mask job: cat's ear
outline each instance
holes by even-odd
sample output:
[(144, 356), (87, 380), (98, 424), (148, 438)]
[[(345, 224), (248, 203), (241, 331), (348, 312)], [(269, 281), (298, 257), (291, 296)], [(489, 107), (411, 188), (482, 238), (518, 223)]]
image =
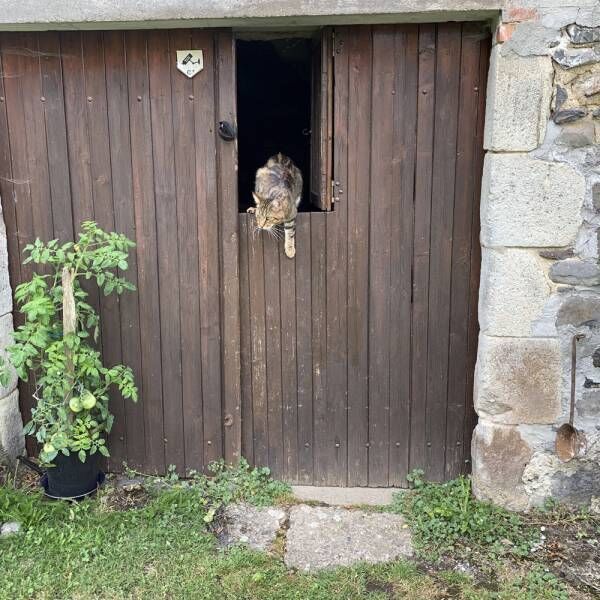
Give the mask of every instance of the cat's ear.
[(255, 202), (257, 206), (261, 204), (262, 201), (260, 197), (254, 192), (252, 192), (252, 195)]

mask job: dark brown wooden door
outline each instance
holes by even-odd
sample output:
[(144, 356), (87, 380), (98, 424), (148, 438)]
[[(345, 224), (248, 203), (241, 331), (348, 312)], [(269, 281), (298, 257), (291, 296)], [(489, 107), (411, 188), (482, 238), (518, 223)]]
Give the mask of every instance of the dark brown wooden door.
[(474, 422), (472, 387), (477, 338), (477, 298), (479, 274), (479, 192), (483, 157), (482, 140), (489, 38), (479, 25), (440, 24), (337, 28), (335, 33), (334, 64), (333, 174), (336, 199), (333, 211), (298, 215), (295, 260), (286, 259), (280, 244), (268, 236), (254, 235), (247, 215), (240, 215), (240, 272), (243, 453), (256, 463), (269, 465), (276, 475), (296, 482), (321, 485), (405, 486), (408, 471), (421, 467), (430, 479), (447, 480), (469, 469), (470, 441)]
[[(20, 265), (21, 250), (36, 237), (71, 239), (81, 220), (94, 219), (103, 227), (124, 232), (138, 243), (129, 275), (139, 291), (117, 299), (93, 297), (102, 317), (101, 347), (107, 363), (121, 361), (134, 367), (142, 401), (136, 405), (115, 400), (112, 406), (116, 416), (111, 444), (111, 466), (119, 468), (123, 460), (135, 467), (163, 473), (167, 465), (199, 469), (218, 457), (235, 460), (240, 453), (239, 312), (236, 147), (217, 136), (218, 121), (236, 122), (234, 40), (229, 30), (158, 31), (1, 34), (0, 121), (0, 191), (8, 233), (11, 279), (14, 286), (31, 274), (30, 267)], [(176, 69), (175, 52), (179, 49), (203, 49), (204, 70), (191, 80)], [(31, 406), (30, 389), (22, 387), (21, 404), (26, 417)]]

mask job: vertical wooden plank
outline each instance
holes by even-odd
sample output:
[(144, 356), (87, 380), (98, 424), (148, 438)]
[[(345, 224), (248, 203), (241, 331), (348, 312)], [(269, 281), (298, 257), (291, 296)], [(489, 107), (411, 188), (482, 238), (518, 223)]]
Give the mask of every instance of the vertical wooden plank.
[(332, 192), (330, 183), (332, 170), (333, 92), (332, 29), (325, 26), (313, 40), (312, 57), (312, 66), (311, 147), (311, 163), (309, 189), (310, 196), (309, 201), (318, 209), (328, 211), (332, 208)]
[(434, 115), (435, 103), (435, 25), (420, 25), (419, 30), (419, 51), (418, 96), (415, 183), (414, 202), (413, 297), (412, 322), (412, 369), (410, 469), (424, 469), (426, 465), (425, 429), (427, 389), (427, 355), (429, 276), (431, 189)]
[(251, 215), (239, 214), (240, 230), (240, 355), (241, 377), (241, 409), (242, 431), (242, 455), (250, 464), (254, 463), (253, 423), (252, 368), (252, 345), (250, 307), (250, 286), (249, 241), (253, 225)]
[(153, 174), (152, 138), (147, 46), (146, 33), (138, 31), (126, 32), (125, 38), (127, 65), (132, 159), (133, 191), (137, 237), (139, 314), (140, 318), (142, 373), (141, 397), (144, 404), (146, 458), (145, 463), (150, 471), (165, 472), (165, 451), (163, 421), (160, 321), (157, 254), (157, 240)]
[(477, 122), (475, 140), (475, 159), (472, 164), (475, 174), (474, 196), (472, 218), (472, 241), (470, 261), (469, 296), (469, 325), (467, 349), (467, 380), (465, 400), (465, 414), (463, 444), (463, 456), (462, 473), (470, 473), (471, 461), (471, 440), (473, 431), (477, 422), (477, 416), (474, 409), (473, 400), (473, 383), (476, 360), (479, 329), (478, 316), (478, 305), (481, 259), (481, 248), (479, 243), (480, 221), (480, 204), (481, 180), (485, 153), (483, 147), (483, 140), (485, 116), (486, 86), (491, 42), (489, 35), (480, 44), (479, 78), (478, 93)]
[[(251, 234), (249, 230), (248, 245), (248, 259), (251, 266), (251, 275), (249, 279), (250, 318), (251, 340), (253, 440), (254, 458), (254, 464), (258, 466), (265, 466), (269, 464), (269, 457), (268, 450), (269, 446), (267, 404), (267, 374), (265, 306), (265, 276), (264, 269), (263, 236), (256, 232)], [(254, 220), (250, 219), (249, 228), (254, 228)]]
[[(40, 62), (37, 32), (23, 34), (22, 41), (23, 45), (18, 50), (24, 54), (21, 66), (23, 112), (26, 125), (25, 132), (28, 156), (28, 175), (31, 198), (32, 223), (36, 236), (45, 241), (52, 239), (54, 234), (48, 165), (48, 148), (46, 144), (46, 133), (44, 107), (42, 96)], [(41, 267), (42, 272), (47, 270)]]
[(148, 60), (153, 161), (154, 165), (154, 191), (156, 218), (159, 290), (163, 410), (166, 465), (175, 465), (180, 473), (185, 467), (181, 369), (181, 333), (179, 291), (178, 214), (175, 174), (177, 166), (174, 161), (173, 119), (170, 64), (172, 60), (169, 47), (169, 35), (167, 30), (155, 30), (148, 33)]
[(199, 296), (200, 314), (204, 461), (205, 465), (221, 457), (223, 445), (222, 427), (221, 336), (221, 317), (219, 284), (220, 278), (219, 243), (219, 219), (216, 172), (217, 168), (215, 129), (217, 119), (215, 106), (217, 66), (213, 31), (193, 30), (192, 35), (193, 48), (203, 48), (205, 69), (193, 78), (195, 155), (196, 163), (196, 197), (198, 217), (199, 277)]
[[(21, 255), (19, 245), (15, 197), (15, 186), (12, 169), (12, 158), (6, 97), (4, 86), (5, 77), (0, 77), (0, 199), (2, 203), (2, 208), (7, 240), (8, 254), (8, 265), (11, 284), (13, 290), (21, 281), (21, 266), (20, 259)], [(7, 75), (8, 71), (4, 65), (5, 60), (2, 54), (2, 46), (0, 42), (0, 73)], [(3, 34), (3, 40), (10, 40), (11, 35)]]
[(60, 38), (58, 32), (42, 32), (38, 34), (41, 66), (43, 103), (45, 116), (45, 124), (48, 153), (48, 163), (54, 231), (54, 236), (62, 241), (72, 240), (74, 234), (73, 227), (68, 150), (67, 144), (63, 83)]
[(326, 336), (327, 332), (326, 261), (326, 213), (311, 213), (311, 256), (312, 264), (311, 268), (312, 282), (311, 290), (312, 320), (312, 341), (313, 371), (312, 375), (313, 403), (313, 484), (318, 485), (326, 485), (328, 480), (327, 463), (326, 457), (327, 445), (331, 443), (330, 430), (331, 425), (328, 421), (328, 416), (326, 408), (327, 372)]
[(409, 467), (410, 432), (411, 352), (411, 321), (412, 265), (414, 230), (414, 180), (417, 110), (418, 62), (418, 27), (410, 25), (396, 28), (394, 41), (395, 71), (393, 119), (394, 133), (392, 164), (393, 173), (390, 240), (391, 248), (391, 262), (389, 296), (391, 305), (390, 314), (390, 437), (389, 452), (390, 470), (389, 485), (404, 486)]
[(394, 84), (394, 35), (392, 26), (373, 27), (373, 72), (372, 95), (370, 238), (369, 272), (370, 276), (369, 308), (369, 486), (386, 486), (388, 482), (389, 458), (389, 416), (390, 390), (389, 386), (390, 356), (390, 305), (388, 292), (390, 277), (390, 217), (392, 202), (392, 171), (390, 165), (393, 143), (393, 129), (390, 125), (394, 97), (392, 93)]
[(297, 433), (298, 447), (298, 482), (305, 484), (313, 484), (313, 458), (314, 438), (313, 434), (312, 347), (312, 297), (311, 258), (312, 254), (311, 243), (311, 215), (307, 213), (300, 213), (296, 221), (296, 241), (297, 251), (295, 259), (296, 288), (296, 332), (298, 427)]
[[(133, 191), (131, 145), (126, 61), (123, 32), (104, 32), (107, 107), (109, 133), (112, 189), (115, 229), (135, 241), (136, 237)], [(141, 392), (143, 383), (141, 357), (140, 324), (138, 301), (139, 290), (122, 295), (119, 300), (120, 318), (121, 352), (123, 363), (131, 367)], [(127, 464), (134, 469), (145, 469), (145, 399), (142, 392), (139, 403), (126, 402), (124, 415)], [(124, 275), (138, 288), (138, 248), (130, 253), (129, 268)]]
[[(345, 192), (348, 216), (348, 247), (347, 251), (348, 293), (348, 486), (368, 486), (368, 444), (369, 440), (368, 385), (368, 340), (369, 282), (369, 239), (370, 153), (372, 69), (372, 43), (370, 26), (343, 30), (341, 34), (344, 40), (349, 62), (347, 152), (349, 165)], [(336, 106), (342, 100), (336, 97)]]
[[(228, 142), (220, 139), (217, 146), (218, 166), (218, 186), (222, 268), (221, 279), (223, 334), (223, 409), (226, 425), (224, 435), (224, 456), (227, 461), (234, 462), (239, 459), (241, 447), (240, 392), (240, 329), (239, 284), (239, 247), (237, 177), (237, 148), (235, 142)], [(235, 42), (231, 30), (216, 32), (218, 51), (218, 120), (236, 124)]]
[[(108, 231), (114, 230), (114, 209), (112, 191), (112, 176), (108, 123), (105, 60), (102, 32), (86, 32), (82, 38), (84, 89), (80, 92), (85, 94), (90, 154), (90, 167), (92, 179), (93, 206), (94, 216), (99, 226)], [(114, 295), (106, 296), (100, 294), (99, 301), (103, 356), (106, 366), (112, 366), (121, 362), (120, 317), (118, 298)], [(125, 409), (124, 400), (114, 388), (110, 393), (110, 406), (115, 418), (113, 429), (110, 438), (110, 450), (109, 469), (114, 470), (119, 468), (126, 457), (125, 428)]]
[(193, 82), (177, 69), (174, 60), (176, 48), (191, 48), (192, 40), (191, 32), (187, 30), (174, 30), (169, 33), (169, 52), (166, 58), (169, 64), (172, 92), (173, 132), (177, 223), (176, 230), (179, 264), (178, 274), (179, 298), (181, 361), (181, 380), (183, 432), (183, 447), (186, 469), (201, 470), (204, 465), (203, 411), (201, 349), (200, 310), (198, 290), (199, 276), (198, 209), (196, 199), (196, 165), (194, 149), (194, 105)]
[[(21, 53), (20, 68), (19, 73), (23, 116), (25, 127), (21, 134), (25, 136), (27, 152), (26, 158), (27, 182), (29, 193), (33, 237), (48, 241), (54, 237), (53, 222), (48, 165), (48, 149), (46, 143), (46, 134), (44, 108), (41, 83), (40, 59), (37, 33), (24, 33), (20, 38), (20, 45), (15, 51)], [(29, 399), (34, 392), (36, 383), (31, 381), (22, 388), (25, 390), (26, 404), (34, 403)], [(51, 272), (46, 266), (36, 266), (33, 270), (42, 273)]]
[[(283, 416), (283, 472), (286, 481), (293, 482), (298, 481), (298, 418), (296, 338), (296, 279), (295, 270), (296, 260), (288, 258), (284, 252), (283, 244), (279, 244), (279, 264), (281, 335), (281, 365)], [(300, 248), (297, 244), (296, 255), (309, 252), (309, 248)]]
[[(22, 265), (22, 251), (25, 245), (32, 242), (35, 237), (32, 212), (32, 190), (30, 185), (27, 140), (26, 130), (27, 126), (24, 107), (24, 73), (26, 68), (24, 63), (27, 59), (23, 55), (23, 43), (22, 34), (3, 34), (0, 38), (2, 53), (3, 80), (10, 149), (10, 180), (3, 183), (10, 183), (11, 202), (7, 203), (6, 198), (2, 199), (3, 206), (9, 208), (5, 214), (7, 229), (11, 225), (11, 218), (15, 227), (15, 236), (7, 236), (15, 251), (13, 273), (18, 272), (23, 281), (30, 279), (33, 273), (32, 264)], [(19, 385), (20, 393), (20, 406), (24, 421), (29, 421), (31, 414), (32, 400), (31, 395), (34, 389), (34, 382)], [(28, 453), (35, 454), (37, 443), (29, 436), (26, 441)], [(18, 312), (15, 319), (15, 325), (21, 324), (24, 320)], [(7, 188), (3, 185), (3, 191)]]
[[(94, 207), (94, 186), (92, 168), (92, 151), (90, 147), (89, 122), (89, 111), (86, 90), (85, 68), (83, 57), (83, 34), (76, 32), (61, 33), (61, 45), (63, 69), (63, 81), (69, 169), (70, 175), (74, 237), (78, 236), (83, 220), (95, 220)], [(82, 287), (89, 293), (89, 302), (100, 315), (100, 295), (95, 285), (90, 282), (83, 282)], [(102, 335), (99, 336), (98, 349), (102, 350)]]
[[(340, 486), (347, 483), (348, 440), (347, 387), (348, 356), (347, 307), (348, 286), (347, 271), (348, 208), (345, 195), (348, 172), (348, 150), (347, 146), (349, 65), (348, 52), (338, 47), (336, 51), (335, 66), (336, 108), (333, 125), (336, 144), (333, 168), (337, 200), (333, 211), (326, 214), (327, 291), (326, 345), (327, 365), (327, 386), (326, 401), (329, 432), (325, 453), (328, 484)], [(328, 99), (324, 101), (333, 105), (333, 98)], [(328, 88), (328, 97), (334, 92)]]
[(456, 57), (460, 56), (461, 46), (460, 24), (438, 24), (436, 63), (436, 97), (431, 217), (431, 240), (428, 333), (426, 436), (427, 438), (427, 478), (436, 481), (444, 480), (444, 467), (448, 373), (449, 311), (451, 275), (452, 239), (457, 125), (458, 121), (459, 87), (459, 70), (456, 64)]
[(281, 311), (279, 271), (279, 240), (263, 233), (264, 238), (263, 242), (264, 264), (265, 297), (266, 359), (267, 405), (268, 437), (269, 444), (268, 463), (274, 476), (280, 478), (284, 476), (283, 421), (282, 400), (282, 367), (281, 344)]
[(472, 238), (472, 223), (475, 177), (473, 163), (475, 156), (476, 120), (478, 100), (480, 29), (465, 25), (463, 29), (460, 68), (460, 99), (456, 153), (456, 172), (454, 198), (453, 234), (451, 274), (450, 324), (446, 433), (445, 480), (455, 477), (462, 472), (466, 389), (468, 374), (469, 286)]
[(94, 217), (93, 204), (92, 175), (90, 167), (91, 159), (89, 144), (87, 117), (87, 103), (85, 93), (84, 69), (82, 51), (82, 34), (78, 32), (67, 32), (61, 34), (61, 42), (63, 69), (63, 81), (69, 164), (71, 180), (72, 210), (75, 235), (79, 232), (81, 222)]

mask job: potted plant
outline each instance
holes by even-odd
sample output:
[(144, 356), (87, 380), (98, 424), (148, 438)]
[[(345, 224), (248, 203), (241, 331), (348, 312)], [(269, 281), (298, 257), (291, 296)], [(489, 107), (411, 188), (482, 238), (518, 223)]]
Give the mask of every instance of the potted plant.
[(15, 289), (15, 300), (26, 321), (14, 331), (14, 343), (7, 348), (8, 359), (0, 365), (0, 379), (7, 381), (11, 364), (22, 381), (33, 380), (35, 402), (31, 412), (31, 420), (25, 425), (25, 434), (34, 435), (41, 447), (38, 460), (47, 468), (47, 494), (59, 497), (75, 497), (84, 495), (96, 489), (99, 475), (99, 456), (109, 456), (106, 440), (114, 421), (109, 409), (109, 389), (114, 385), (124, 397), (137, 402), (137, 390), (131, 369), (123, 365), (105, 367), (95, 346), (99, 333), (99, 316), (88, 301), (89, 286), (82, 287), (83, 280), (92, 280), (105, 295), (136, 289), (133, 285), (120, 275), (128, 266), (128, 252), (135, 244), (121, 234), (104, 232), (94, 222), (85, 221), (76, 242), (59, 243), (58, 239), (45, 243), (38, 239), (24, 249), (26, 263), (41, 265), (40, 271)]

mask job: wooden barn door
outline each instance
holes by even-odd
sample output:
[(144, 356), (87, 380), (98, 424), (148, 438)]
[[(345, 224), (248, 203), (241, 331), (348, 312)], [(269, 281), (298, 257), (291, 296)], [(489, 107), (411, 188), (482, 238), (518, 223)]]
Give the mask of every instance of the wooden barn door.
[(240, 267), (242, 354), (243, 453), (256, 463), (269, 465), (279, 477), (304, 484), (363, 486), (406, 486), (406, 474), (419, 467), (430, 480), (447, 480), (469, 470), (471, 432), (474, 426), (472, 388), (477, 338), (477, 303), (479, 272), (479, 192), (483, 159), (482, 142), (489, 36), (480, 25), (451, 23), (435, 25), (362, 26), (335, 29), (333, 53), (333, 179), (335, 203), (331, 212), (302, 213), (298, 216), (295, 260), (286, 259), (281, 245), (268, 236), (254, 235), (248, 217), (241, 215)]
[(348, 479), (350, 484), (405, 485), (406, 473), (421, 467), (429, 480), (447, 480), (468, 469), (473, 422), (472, 383), (477, 341), (477, 300), (479, 269), (479, 194), (483, 155), (482, 139), (489, 38), (480, 25), (452, 23), (435, 25), (384, 26), (340, 29), (336, 31), (335, 68), (334, 178), (346, 192), (336, 207), (340, 232), (347, 233), (347, 246), (335, 256), (347, 251), (347, 284), (348, 398)]
[[(0, 34), (0, 191), (8, 235), (12, 288), (31, 274), (30, 266), (20, 266), (23, 247), (35, 238), (71, 240), (82, 220), (93, 219), (106, 229), (122, 231), (137, 242), (128, 275), (139, 290), (116, 299), (91, 296), (103, 318), (100, 345), (107, 363), (123, 362), (133, 367), (140, 390), (140, 404), (114, 400), (115, 426), (110, 440), (111, 466), (118, 469), (123, 461), (136, 468), (163, 473), (171, 463), (180, 471), (203, 468), (209, 461), (223, 457), (234, 461), (240, 453), (239, 314), (236, 144), (218, 137), (218, 121), (236, 122), (234, 38), (229, 30), (128, 31)], [(191, 80), (176, 68), (176, 50), (202, 49), (205, 68)], [(22, 387), (21, 402), (26, 419), (31, 405), (30, 389)]]

